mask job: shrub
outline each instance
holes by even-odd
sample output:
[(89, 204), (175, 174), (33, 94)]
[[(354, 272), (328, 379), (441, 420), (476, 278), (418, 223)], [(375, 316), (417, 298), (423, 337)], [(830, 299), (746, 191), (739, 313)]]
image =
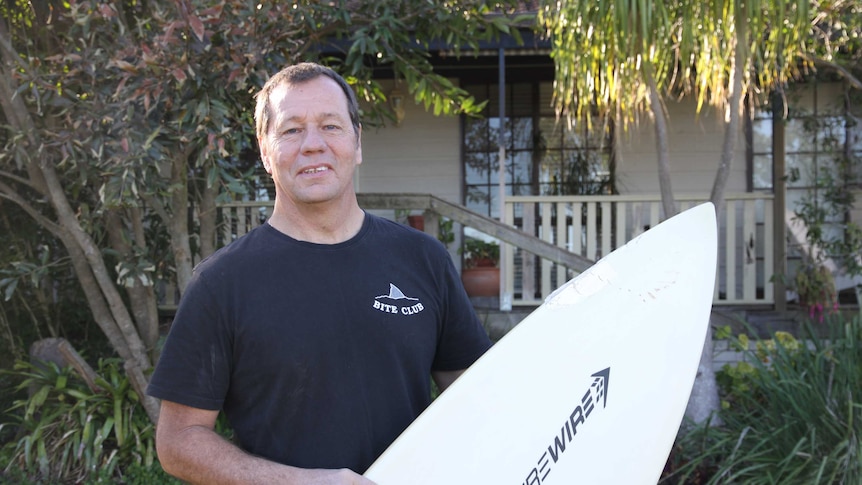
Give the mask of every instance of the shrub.
[(836, 319), (827, 321), (828, 330), (823, 336), (810, 325), (804, 328), (805, 346), (785, 333), (748, 351), (747, 368), (724, 372), (725, 404), (719, 415), (723, 425), (696, 427), (679, 439), (676, 450), (683, 457), (677, 471), (664, 482), (671, 483), (819, 484), (862, 484), (862, 452), (859, 448), (862, 431), (862, 405), (859, 401), (862, 390), (862, 324), (858, 317), (850, 322)]
[(121, 369), (121, 362), (115, 358), (98, 362), (98, 391), (94, 392), (68, 367), (62, 368), (50, 363), (35, 365), (20, 361), (6, 374), (19, 381), (18, 391), (28, 390), (29, 398), (16, 399), (0, 427), (0, 431), (15, 430), (15, 437), (0, 448), (0, 463), (5, 477), (21, 482), (46, 483), (164, 483), (169, 480), (156, 460), (153, 426)]

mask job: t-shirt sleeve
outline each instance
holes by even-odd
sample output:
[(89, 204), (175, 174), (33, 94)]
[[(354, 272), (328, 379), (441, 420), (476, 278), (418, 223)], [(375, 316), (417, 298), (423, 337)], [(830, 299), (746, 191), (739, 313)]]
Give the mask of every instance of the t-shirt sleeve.
[(441, 266), (445, 268), (444, 281), (446, 292), (444, 318), (435, 360), (431, 368), (436, 371), (453, 371), (466, 369), (491, 347), (491, 343), (485, 330), (482, 326), (464, 289), (457, 271), (449, 256), (445, 252), (445, 262)]
[(201, 409), (220, 410), (229, 386), (230, 369), (231, 335), (217, 298), (212, 294), (201, 275), (196, 273), (183, 295), (160, 357), (146, 392), (154, 397)]

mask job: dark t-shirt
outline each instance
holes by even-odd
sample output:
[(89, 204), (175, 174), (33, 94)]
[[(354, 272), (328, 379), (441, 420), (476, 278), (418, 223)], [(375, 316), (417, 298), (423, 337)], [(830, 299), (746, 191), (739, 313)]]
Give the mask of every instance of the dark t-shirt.
[(147, 392), (151, 395), (197, 408), (225, 411), (240, 447), (253, 454), (286, 464), (306, 468), (349, 468), (362, 473), (430, 402), (429, 375), (432, 370), (447, 371), (466, 368), (490, 346), (445, 248), (435, 239), (396, 223), (368, 214), (359, 233), (349, 241), (331, 246), (297, 241), (264, 224), (201, 263), (182, 299), (174, 323)]

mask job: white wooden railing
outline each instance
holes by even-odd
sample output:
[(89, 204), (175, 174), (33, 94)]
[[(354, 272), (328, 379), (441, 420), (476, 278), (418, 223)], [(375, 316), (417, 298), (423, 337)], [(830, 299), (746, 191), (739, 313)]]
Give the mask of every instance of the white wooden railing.
[[(660, 197), (656, 195), (619, 195), (615, 196), (518, 196), (506, 198), (504, 222), (540, 239), (583, 257), (595, 261), (663, 220)], [(723, 305), (772, 305), (774, 301), (771, 279), (773, 272), (773, 206), (771, 193), (728, 194), (719, 222), (719, 256), (714, 304)], [(514, 306), (534, 306), (540, 304), (552, 290), (576, 274), (572, 269), (535, 256), (523, 249), (510, 245), (501, 267), (506, 275), (504, 293), (511, 296)], [(222, 246), (264, 222), (272, 212), (272, 202), (232, 202), (219, 205), (222, 225), (218, 243)], [(681, 211), (708, 200), (704, 194), (677, 198)]]
[(218, 204), (219, 216), (219, 228), (216, 245), (220, 247), (228, 244), (237, 238), (245, 234), (254, 228), (266, 222), (273, 212), (274, 201), (232, 201)]
[[(521, 196), (507, 197), (505, 203), (505, 222), (539, 238), (592, 260), (597, 260), (663, 220), (659, 195), (620, 195), (616, 196)], [(714, 304), (758, 304), (771, 305), (773, 301), (773, 286), (770, 280), (773, 274), (773, 207), (771, 194), (748, 193), (728, 195), (719, 219), (719, 256)], [(510, 246), (502, 266), (506, 272), (504, 292), (512, 296), (513, 305), (538, 305), (555, 288), (575, 275), (573, 271)], [(678, 197), (680, 211), (709, 200), (707, 196)]]

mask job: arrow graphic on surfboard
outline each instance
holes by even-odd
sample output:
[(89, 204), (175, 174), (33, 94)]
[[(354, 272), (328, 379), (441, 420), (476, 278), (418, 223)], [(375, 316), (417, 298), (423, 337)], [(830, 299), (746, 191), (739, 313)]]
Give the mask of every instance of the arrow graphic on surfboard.
[(592, 374), (593, 380), (588, 390), (583, 394), (578, 403), (559, 428), (559, 434), (554, 433), (553, 439), (550, 444), (543, 448), (537, 453), (538, 459), (535, 467), (528, 471), (527, 478), (524, 483), (530, 484), (537, 483), (543, 483), (551, 472), (552, 467), (556, 465), (571, 442), (576, 438), (579, 426), (583, 426), (593, 413), (601, 399), (601, 410), (607, 407), (610, 367)]

